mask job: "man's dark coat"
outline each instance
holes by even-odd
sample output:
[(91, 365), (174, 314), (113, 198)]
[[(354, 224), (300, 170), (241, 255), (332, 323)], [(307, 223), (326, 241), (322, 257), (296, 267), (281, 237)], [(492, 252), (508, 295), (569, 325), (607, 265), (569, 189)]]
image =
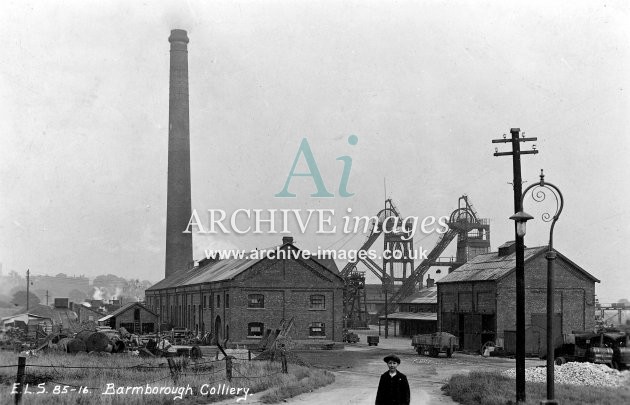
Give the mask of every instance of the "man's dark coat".
[(378, 405), (409, 405), (410, 401), (410, 390), (407, 378), (404, 374), (398, 371), (394, 377), (390, 377), (389, 370), (380, 376), (380, 379), (375, 404)]

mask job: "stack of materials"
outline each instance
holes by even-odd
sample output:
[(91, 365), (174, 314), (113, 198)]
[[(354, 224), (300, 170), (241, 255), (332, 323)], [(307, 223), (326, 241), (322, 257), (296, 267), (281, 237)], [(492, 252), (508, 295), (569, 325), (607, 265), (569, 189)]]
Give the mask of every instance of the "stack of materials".
[[(596, 364), (585, 362), (570, 362), (559, 366), (557, 364), (554, 369), (554, 380), (556, 384), (567, 384), (591, 386), (606, 387), (618, 387), (630, 384), (630, 370), (620, 371), (611, 368), (603, 364)], [(542, 383), (546, 382), (546, 367), (532, 367), (525, 369), (525, 377), (527, 382), (538, 382)], [(508, 369), (502, 373), (514, 379), (515, 376), (515, 369)]]

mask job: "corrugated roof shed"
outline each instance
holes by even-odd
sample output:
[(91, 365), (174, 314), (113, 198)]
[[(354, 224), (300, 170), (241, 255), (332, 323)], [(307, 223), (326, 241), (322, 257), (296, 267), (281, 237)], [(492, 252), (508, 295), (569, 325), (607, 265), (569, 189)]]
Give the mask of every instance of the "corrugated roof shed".
[[(436, 283), (448, 283), (478, 281), (484, 281), (499, 280), (515, 270), (516, 264), (515, 252), (504, 256), (499, 256), (497, 251), (478, 255), (468, 262), (461, 266), (438, 281)], [(548, 250), (548, 246), (540, 246), (542, 247), (525, 248), (524, 253), (524, 259), (525, 263)], [(563, 259), (586, 276), (596, 282), (600, 281), (560, 253), (556, 251), (558, 257)]]
[[(437, 313), (424, 313), (418, 312), (420, 313), (400, 312), (395, 312), (387, 315), (388, 319), (405, 320), (409, 320), (432, 321), (437, 321)], [(379, 315), (379, 319), (385, 319), (384, 315), (380, 316)]]
[(399, 304), (437, 304), (437, 286), (425, 288), (399, 301)]

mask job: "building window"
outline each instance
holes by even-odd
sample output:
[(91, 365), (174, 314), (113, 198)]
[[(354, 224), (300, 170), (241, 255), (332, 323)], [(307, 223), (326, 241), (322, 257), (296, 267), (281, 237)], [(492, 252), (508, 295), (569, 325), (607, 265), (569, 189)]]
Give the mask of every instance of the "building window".
[(310, 309), (315, 310), (321, 310), (325, 309), (325, 296), (323, 295), (311, 295), (310, 298)]
[(325, 335), (325, 324), (320, 322), (312, 322), (309, 328), (309, 336), (312, 337), (324, 337)]
[(221, 306), (221, 296), (217, 294), (216, 297), (216, 308), (220, 308)]
[(207, 296), (204, 295), (203, 303), (203, 307), (204, 309), (207, 308)]
[(248, 297), (248, 308), (264, 308), (264, 295), (260, 294), (249, 294)]
[(230, 298), (229, 294), (226, 294), (225, 299), (225, 308), (230, 308), (230, 302), (229, 298)]
[(264, 328), (264, 324), (259, 322), (248, 323), (248, 337), (261, 337), (263, 336)]

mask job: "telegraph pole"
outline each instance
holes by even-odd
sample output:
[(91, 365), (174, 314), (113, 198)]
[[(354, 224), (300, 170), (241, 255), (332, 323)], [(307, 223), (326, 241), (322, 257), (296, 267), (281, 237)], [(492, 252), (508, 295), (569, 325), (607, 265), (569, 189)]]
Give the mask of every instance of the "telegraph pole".
[(27, 285), (26, 296), (27, 294), (26, 301), (26, 310), (28, 314), (29, 308), (29, 296), (30, 278), (30, 269), (27, 269), (27, 278), (26, 276)]
[[(525, 387), (525, 292), (524, 269), (524, 236), (519, 236), (517, 229), (517, 224), (515, 221), (516, 287), (516, 401), (524, 403), (526, 400)], [(520, 142), (536, 141), (538, 138), (519, 138), (520, 128), (513, 128), (510, 130), (511, 138), (509, 139), (504, 135), (504, 139), (494, 139), (491, 143), (512, 143), (512, 152), (498, 152), (498, 147), (495, 151), (494, 156), (506, 156), (511, 155), (513, 159), (513, 170), (514, 210), (515, 214), (522, 211), (522, 183), (520, 154), (535, 154), (539, 152), (535, 149), (527, 151), (520, 151)]]
[(49, 292), (50, 291), (46, 290), (46, 306), (50, 305), (49, 304)]
[(385, 293), (385, 328), (384, 335), (385, 339), (388, 339), (388, 286), (386, 278), (384, 287)]

